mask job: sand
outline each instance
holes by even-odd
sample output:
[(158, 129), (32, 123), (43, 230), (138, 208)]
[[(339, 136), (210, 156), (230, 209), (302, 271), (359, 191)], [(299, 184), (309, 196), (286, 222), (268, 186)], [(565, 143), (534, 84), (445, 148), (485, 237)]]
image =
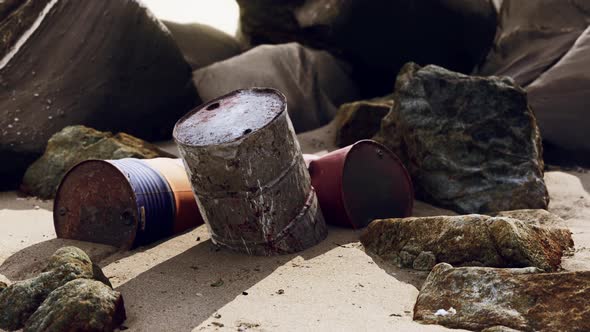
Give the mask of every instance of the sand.
[[(170, 239), (129, 252), (118, 252), (115, 248), (88, 243), (55, 239), (51, 208), (52, 202), (18, 198), (14, 192), (0, 193), (0, 273), (13, 280), (28, 278), (43, 269), (43, 260), (63, 245), (76, 245), (87, 251), (93, 260), (100, 264), (116, 289), (123, 294), (128, 316), (124, 325), (131, 331), (388, 331), (451, 331), (442, 327), (422, 325), (412, 321), (412, 308), (427, 273), (398, 268), (366, 254), (358, 242), (360, 231), (329, 227), (329, 237), (320, 244), (299, 254), (275, 257), (250, 257), (216, 248), (211, 242), (204, 226)], [(563, 268), (569, 271), (590, 269), (590, 173), (580, 169), (576, 171), (551, 170), (545, 177), (551, 197), (550, 210), (565, 219), (564, 224), (572, 230), (576, 246), (574, 255), (563, 260)], [(328, 126), (317, 131), (300, 135), (299, 139), (304, 152), (322, 154), (334, 148), (330, 143), (334, 128)], [(414, 215), (420, 216), (454, 214), (417, 201)], [(176, 154), (174, 144), (160, 144)]]

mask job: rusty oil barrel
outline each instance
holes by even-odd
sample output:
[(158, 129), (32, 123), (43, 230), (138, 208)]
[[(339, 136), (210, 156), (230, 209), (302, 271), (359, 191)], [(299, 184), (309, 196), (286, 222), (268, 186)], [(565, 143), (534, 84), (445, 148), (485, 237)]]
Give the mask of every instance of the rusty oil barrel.
[(215, 243), (233, 250), (253, 255), (271, 255), (293, 253), (315, 245), (326, 237), (327, 229), (287, 111), (287, 104), (284, 95), (276, 90), (265, 88), (252, 88), (233, 92), (204, 104), (189, 113), (177, 122), (173, 134), (185, 163), (201, 212)]
[(361, 228), (366, 226), (375, 219), (409, 217), (412, 213), (414, 198), (414, 192), (411, 179), (406, 169), (396, 155), (386, 147), (372, 140), (362, 140), (354, 144), (332, 152), (320, 157), (313, 158), (309, 157), (309, 170), (313, 186), (316, 188), (320, 205), (327, 223), (344, 227)]
[[(118, 160), (87, 160), (76, 165), (66, 174), (59, 185), (54, 204), (54, 226), (58, 238), (62, 238), (106, 244), (126, 249), (149, 244), (177, 233), (179, 229), (186, 230), (186, 225), (176, 226), (175, 217), (177, 213), (174, 189), (177, 185), (170, 185), (164, 175), (154, 167), (139, 159), (126, 158)], [(197, 213), (194, 217), (195, 227), (200, 217)], [(169, 163), (178, 163), (170, 159)]]

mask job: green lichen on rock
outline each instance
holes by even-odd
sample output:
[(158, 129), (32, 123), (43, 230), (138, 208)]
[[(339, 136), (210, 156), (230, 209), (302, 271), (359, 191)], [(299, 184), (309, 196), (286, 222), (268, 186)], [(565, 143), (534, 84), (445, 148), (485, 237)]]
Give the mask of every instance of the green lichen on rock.
[(88, 332), (112, 331), (122, 323), (126, 317), (122, 295), (101, 282), (87, 279), (78, 279), (69, 282), (52, 292), (30, 318), (27, 322), (24, 329), (25, 332), (43, 331), (47, 332), (90, 331)]
[(72, 280), (80, 278), (93, 278), (93, 272), (92, 263), (86, 254), (81, 251), (62, 248), (57, 251), (51, 258), (47, 271), (40, 274), (36, 277), (22, 281), (15, 282), (0, 293), (0, 328), (11, 330), (22, 328), (27, 319), (31, 316), (47, 296), (54, 290)]
[(27, 169), (23, 179), (22, 190), (29, 194), (44, 198), (53, 198), (61, 180), (67, 171), (78, 163), (90, 159), (111, 159), (134, 158), (143, 159), (161, 157), (174, 157), (170, 154), (163, 151), (151, 144), (133, 136), (123, 133), (113, 134), (109, 132), (102, 132), (83, 126), (68, 126), (52, 136), (48, 143), (44, 154)]
[[(0, 328), (5, 329), (10, 331), (22, 328), (29, 318), (37, 309), (46, 298), (55, 290), (73, 280), (80, 279), (106, 279), (102, 271), (94, 265), (86, 253), (80, 249), (75, 247), (65, 247), (57, 250), (49, 259), (46, 269), (36, 277), (29, 279), (15, 282), (9, 286), (0, 293)], [(100, 281), (107, 287), (111, 286), (107, 278), (107, 283)]]

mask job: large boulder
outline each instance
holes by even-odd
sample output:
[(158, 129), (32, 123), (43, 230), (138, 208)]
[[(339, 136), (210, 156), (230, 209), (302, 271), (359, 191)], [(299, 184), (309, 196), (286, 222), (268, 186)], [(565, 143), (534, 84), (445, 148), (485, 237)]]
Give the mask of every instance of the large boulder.
[(436, 64), (462, 72), (470, 72), (483, 58), (491, 45), (495, 35), (497, 14), (491, 1), (487, 0), (435, 0), (431, 1), (397, 0), (348, 1), (336, 0), (290, 0), (284, 1), (262, 0), (237, 0), (240, 7), (240, 29), (239, 34), (243, 41), (251, 45), (276, 44), (295, 41), (311, 47), (324, 49), (353, 63), (356, 77), (360, 82), (367, 98), (389, 93), (393, 84), (393, 77), (404, 63), (412, 61), (425, 65)]
[(366, 100), (352, 102), (341, 105), (335, 118), (336, 126), (336, 142), (337, 146), (342, 147), (347, 146), (363, 139), (370, 139), (379, 131), (382, 119), (388, 114), (393, 105), (393, 94), (388, 96)]
[(49, 137), (66, 126), (80, 124), (103, 130), (123, 131), (146, 139), (159, 139), (169, 137), (176, 120), (199, 102), (191, 80), (191, 68), (186, 62), (169, 32), (140, 2), (131, 0), (111, 0), (84, 2), (69, 0), (35, 1), (14, 0), (2, 3), (0, 29), (0, 159), (6, 161), (0, 167), (0, 182), (3, 188), (16, 184), (29, 164), (41, 154)]
[(241, 53), (241, 47), (236, 38), (207, 25), (197, 23), (185, 24), (167, 21), (162, 21), (169, 30), (184, 56), (185, 60), (191, 65), (193, 71), (209, 65), (216, 62), (230, 58)]
[[(590, 143), (587, 139), (587, 133), (590, 126), (590, 113), (588, 99), (588, 91), (590, 91), (590, 72), (581, 68), (590, 68), (590, 26), (579, 36), (575, 43), (562, 58), (527, 87), (530, 103), (536, 115), (543, 138), (547, 142), (562, 150), (573, 152), (567, 157), (575, 162), (586, 165), (590, 165)], [(590, 4), (587, 9), (590, 11)]]
[(209, 100), (239, 89), (254, 87), (268, 87), (280, 90), (287, 98), (289, 115), (297, 132), (314, 129), (329, 122), (335, 115), (341, 104), (358, 98), (358, 93), (356, 85), (348, 75), (348, 65), (337, 60), (327, 52), (312, 50), (295, 43), (279, 45), (269, 45), (259, 46), (243, 54), (198, 70), (194, 72), (194, 81), (200, 96), (205, 100)]
[(499, 26), (494, 46), (481, 66), (475, 73), (482, 75), (506, 75), (511, 77), (519, 84), (526, 88), (531, 106), (535, 112), (547, 150), (546, 159), (552, 163), (568, 164), (575, 163), (586, 165), (590, 164), (590, 144), (585, 138), (586, 131), (590, 124), (590, 116), (587, 110), (587, 92), (590, 87), (590, 76), (586, 70), (579, 70), (590, 66), (590, 2), (582, 0), (538, 0), (532, 1), (504, 0), (501, 7)]
[(569, 1), (557, 0), (537, 0), (533, 1), (511, 0), (505, 0), (501, 3), (498, 21), (498, 29), (493, 46), (482, 65), (475, 71), (480, 75), (494, 75), (511, 76), (520, 86), (526, 86), (531, 83), (560, 59), (570, 48), (590, 23), (590, 3), (584, 0), (573, 0)]
[(422, 68), (410, 62), (400, 73), (397, 80), (393, 107), (388, 115), (383, 119), (380, 131), (375, 139), (389, 147), (404, 161), (413, 179), (419, 197), (431, 203), (463, 213), (483, 213), (522, 209), (545, 209), (550, 201), (543, 177), (543, 166), (541, 139), (534, 115), (527, 102), (526, 93), (509, 78), (467, 76), (432, 65)]
[(25, 323), (51, 292), (71, 281), (80, 278), (93, 279), (95, 274), (92, 261), (84, 252), (77, 248), (71, 247), (66, 247), (57, 251), (50, 259), (47, 271), (40, 274), (36, 277), (29, 279), (15, 282), (0, 293), (0, 328), (12, 331), (23, 327)]
[(134, 158), (144, 159), (160, 157), (172, 157), (170, 154), (145, 141), (124, 133), (113, 134), (109, 132), (102, 132), (83, 126), (71, 126), (65, 128), (51, 137), (44, 154), (27, 169), (23, 179), (22, 190), (26, 193), (46, 199), (53, 198), (58, 186), (66, 172), (78, 163), (90, 159), (111, 159)]
[(29, 332), (41, 331), (50, 332), (73, 332), (77, 331), (100, 332), (112, 331), (123, 323), (126, 317), (123, 299), (120, 293), (99, 281), (84, 279), (77, 279), (67, 283), (51, 293), (26, 323), (24, 331)]
[(529, 222), (508, 218), (473, 215), (464, 216), (447, 216), (374, 220), (361, 236), (361, 241), (366, 250), (402, 267), (414, 268), (435, 265), (423, 263), (430, 261), (443, 262), (461, 266), (518, 267), (533, 266), (546, 271), (555, 271), (559, 268), (562, 256), (574, 246), (570, 231), (566, 229), (540, 227)]
[(522, 331), (590, 331), (590, 271), (559, 273), (539, 273), (535, 268), (505, 269), (469, 267), (456, 268), (444, 263), (436, 266), (429, 275), (420, 292), (414, 308), (414, 320), (428, 324), (438, 324), (453, 328), (459, 328), (479, 331), (488, 328), (497, 327), (487, 331), (511, 331), (506, 328)]

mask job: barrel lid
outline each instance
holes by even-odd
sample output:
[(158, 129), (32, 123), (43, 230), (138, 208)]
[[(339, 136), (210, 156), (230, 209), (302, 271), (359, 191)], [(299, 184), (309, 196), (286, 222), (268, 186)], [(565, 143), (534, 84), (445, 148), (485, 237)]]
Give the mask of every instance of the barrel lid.
[(269, 88), (252, 88), (238, 90), (203, 104), (187, 114), (177, 122), (174, 131), (174, 137), (178, 144), (190, 146), (203, 146), (214, 145), (232, 142), (257, 131), (269, 124), (279, 115), (286, 110), (286, 97), (277, 90)]
[(371, 140), (363, 140), (354, 144), (348, 153), (343, 169), (342, 182), (342, 192), (345, 209), (355, 228), (361, 228), (366, 226), (375, 219), (409, 217), (412, 213), (414, 198), (414, 190), (409, 174), (397, 156), (383, 145)]
[(58, 238), (70, 239), (111, 245), (123, 249), (130, 249), (134, 243), (140, 219), (134, 192), (127, 179), (118, 168), (106, 161), (98, 160), (89, 160), (80, 163), (73, 167), (64, 177), (59, 186), (54, 203), (54, 226)]

